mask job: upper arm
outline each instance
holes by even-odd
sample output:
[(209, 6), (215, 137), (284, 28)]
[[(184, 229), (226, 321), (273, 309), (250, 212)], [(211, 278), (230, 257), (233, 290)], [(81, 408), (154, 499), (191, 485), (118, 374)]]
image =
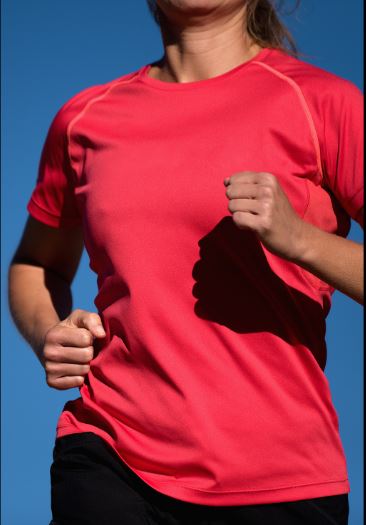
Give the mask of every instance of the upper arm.
[(77, 226), (72, 228), (62, 227), (52, 227), (28, 215), (26, 223), (24, 227), (22, 235), (10, 264), (17, 263), (31, 264), (44, 267), (54, 272), (71, 284), (77, 270), (82, 254), (84, 245), (81, 226)]
[(332, 95), (327, 97), (327, 102), (324, 112), (324, 125), (325, 175), (327, 185), (350, 217), (363, 227), (364, 185), (364, 104), (363, 93), (352, 83), (343, 80), (335, 84)]
[(23, 262), (42, 266), (55, 272), (70, 283), (75, 275), (83, 250), (82, 219), (77, 205), (75, 193), (75, 178), (68, 150), (68, 126), (80, 109), (79, 105), (73, 99), (60, 107), (49, 127), (40, 156), (37, 177), (27, 204), (28, 216), (20, 241), (13, 258), (12, 262)]

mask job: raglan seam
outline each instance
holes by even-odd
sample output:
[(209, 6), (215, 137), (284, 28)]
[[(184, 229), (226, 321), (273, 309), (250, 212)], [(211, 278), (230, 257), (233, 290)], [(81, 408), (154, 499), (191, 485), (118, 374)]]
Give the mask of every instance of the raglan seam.
[(71, 168), (77, 176), (77, 170), (73, 166), (73, 165), (70, 153), (70, 147), (72, 127), (83, 117), (92, 104), (100, 100), (105, 98), (112, 90), (115, 86), (133, 81), (141, 70), (137, 70), (130, 76), (126, 80), (125, 76), (116, 80), (111, 81), (104, 92), (91, 98), (85, 105), (71, 120), (67, 125), (66, 134), (66, 146), (69, 164)]
[(309, 105), (303, 92), (300, 86), (295, 80), (274, 68), (274, 67), (262, 62), (258, 61), (253, 61), (253, 64), (256, 64), (266, 69), (271, 72), (279, 78), (285, 81), (292, 87), (296, 94), (299, 100), (304, 113), (309, 125), (310, 133), (313, 142), (315, 153), (318, 172), (321, 178), (322, 182), (324, 178), (321, 156), (320, 143), (318, 135), (312, 114), (310, 110)]
[[(314, 146), (318, 170), (318, 172), (321, 177), (321, 183), (325, 182), (325, 176), (322, 165), (322, 161), (319, 137), (316, 128), (308, 103), (299, 85), (290, 77), (278, 71), (273, 67), (258, 61), (257, 63), (267, 69), (280, 78), (286, 81), (292, 87), (299, 98), (301, 105), (307, 119), (309, 125), (310, 131)], [(316, 292), (329, 291), (331, 287), (329, 284), (302, 268), (300, 270), (305, 279), (312, 287)], [(307, 200), (305, 208), (301, 218), (305, 219), (310, 203), (310, 192), (308, 186), (309, 182), (307, 178), (306, 180)]]

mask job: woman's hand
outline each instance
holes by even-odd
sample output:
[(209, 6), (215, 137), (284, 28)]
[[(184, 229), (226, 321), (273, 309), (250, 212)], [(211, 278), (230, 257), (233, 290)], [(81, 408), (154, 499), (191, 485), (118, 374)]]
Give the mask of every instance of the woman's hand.
[(226, 188), (226, 195), (229, 199), (228, 208), (233, 215), (233, 220), (239, 229), (249, 229), (257, 233), (260, 240), (269, 251), (288, 260), (298, 260), (301, 249), (301, 241), (304, 223), (294, 210), (276, 177), (272, 173), (258, 172), (240, 172), (224, 180)]
[(106, 336), (100, 317), (97, 313), (76, 309), (66, 318), (47, 330), (44, 340), (43, 355), (43, 361), (46, 374), (46, 379), (48, 386), (59, 390), (63, 390), (81, 386), (84, 382), (84, 378), (88, 373), (90, 369), (89, 362), (93, 359), (94, 351), (93, 343), (94, 337), (102, 338)]

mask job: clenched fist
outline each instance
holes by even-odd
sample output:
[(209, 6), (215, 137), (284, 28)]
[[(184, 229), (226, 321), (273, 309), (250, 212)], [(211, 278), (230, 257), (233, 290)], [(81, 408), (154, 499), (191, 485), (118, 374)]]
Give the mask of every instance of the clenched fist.
[(258, 172), (240, 172), (224, 180), (226, 188), (226, 195), (229, 199), (228, 208), (232, 214), (234, 222), (239, 229), (249, 229), (255, 232), (260, 240), (269, 251), (286, 259), (295, 261), (301, 256), (306, 225), (293, 208), (276, 177), (272, 173)]
[(93, 359), (94, 351), (93, 343), (94, 337), (101, 338), (106, 336), (100, 317), (97, 313), (90, 312), (76, 308), (69, 316), (50, 328), (45, 334), (43, 350), (43, 358), (44, 368), (46, 372), (46, 379), (48, 386), (59, 390), (63, 390), (81, 386), (90, 369), (89, 362)]

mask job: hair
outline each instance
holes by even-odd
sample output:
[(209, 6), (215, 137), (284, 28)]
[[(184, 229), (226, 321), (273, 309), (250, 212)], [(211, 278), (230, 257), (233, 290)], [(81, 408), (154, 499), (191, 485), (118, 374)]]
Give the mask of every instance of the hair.
[[(298, 57), (298, 52), (296, 44), (292, 35), (280, 18), (279, 14), (284, 2), (283, 0), (246, 0), (246, 28), (249, 35), (255, 43), (263, 47), (277, 48), (289, 54)], [(149, 9), (155, 21), (159, 27), (163, 14), (155, 0), (147, 0)], [(301, 0), (295, 0), (295, 6), (291, 13), (299, 6)]]

